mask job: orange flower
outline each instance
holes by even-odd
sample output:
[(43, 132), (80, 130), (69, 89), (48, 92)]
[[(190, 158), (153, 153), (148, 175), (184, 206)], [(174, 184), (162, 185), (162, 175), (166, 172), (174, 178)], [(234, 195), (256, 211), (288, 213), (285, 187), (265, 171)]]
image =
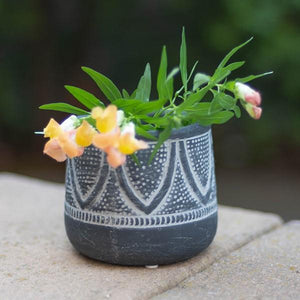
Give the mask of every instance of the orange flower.
[[(134, 124), (131, 122), (125, 126), (121, 132), (119, 127), (116, 125), (113, 129), (108, 132), (96, 134), (93, 137), (93, 143), (94, 145), (107, 153), (107, 160), (110, 165), (115, 168), (125, 163), (126, 159), (126, 155), (132, 154), (136, 151), (140, 149), (145, 149), (149, 146), (143, 141), (135, 139), (135, 133)], [(99, 119), (99, 112), (104, 113), (102, 112), (94, 109), (92, 114)], [(101, 125), (107, 128), (106, 124), (103, 124), (103, 122), (110, 122), (107, 120), (102, 119), (102, 123)], [(114, 117), (117, 113), (115, 110)]]
[(56, 160), (60, 162), (64, 161), (68, 157), (72, 158), (83, 154), (83, 147), (80, 147), (74, 142), (76, 130), (64, 131), (61, 126), (53, 119), (51, 119), (48, 124), (44, 130), (44, 137), (49, 137), (50, 139), (45, 145), (43, 152)]
[(119, 144), (120, 132), (120, 131), (119, 127), (117, 127), (111, 131), (106, 133), (102, 133), (96, 134), (93, 138), (93, 145), (105, 151), (105, 148), (112, 147), (117, 148)]

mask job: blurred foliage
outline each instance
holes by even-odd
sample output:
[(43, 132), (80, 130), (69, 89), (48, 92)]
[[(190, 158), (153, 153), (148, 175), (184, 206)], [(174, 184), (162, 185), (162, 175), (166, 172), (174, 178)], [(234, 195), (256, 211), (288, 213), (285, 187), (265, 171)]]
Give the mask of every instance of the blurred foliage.
[[(243, 136), (241, 146), (246, 143), (249, 154), (247, 160), (263, 161), (276, 158), (300, 147), (300, 115), (298, 73), (300, 69), (300, 0), (247, 0), (183, 1), (179, 0), (109, 1), (85, 0), (46, 0), (40, 1), (36, 0), (20, 1), (0, 1), (0, 98), (1, 142), (16, 148), (26, 143), (28, 151), (38, 147), (42, 141), (31, 133), (42, 128), (49, 117), (49, 113), (38, 111), (37, 107), (44, 103), (63, 100), (73, 101), (63, 88), (63, 84), (71, 84), (98, 93), (97, 89), (80, 70), (81, 65), (89, 66), (109, 76), (119, 86), (132, 90), (143, 71), (145, 63), (149, 61), (156, 73), (159, 62), (162, 44), (167, 46), (170, 66), (179, 65), (178, 49), (180, 42), (181, 26), (186, 27), (189, 58), (188, 66), (191, 68), (195, 60), (199, 60), (198, 70), (210, 74), (227, 51), (254, 35), (254, 41), (237, 55), (236, 59), (246, 57), (247, 65), (233, 76), (241, 76), (273, 70), (274, 75), (253, 82), (252, 86), (263, 93), (263, 118), (259, 121), (253, 121), (245, 114), (241, 120), (235, 121), (217, 128), (215, 135), (219, 149), (230, 137)], [(238, 143), (241, 139), (232, 138)]]

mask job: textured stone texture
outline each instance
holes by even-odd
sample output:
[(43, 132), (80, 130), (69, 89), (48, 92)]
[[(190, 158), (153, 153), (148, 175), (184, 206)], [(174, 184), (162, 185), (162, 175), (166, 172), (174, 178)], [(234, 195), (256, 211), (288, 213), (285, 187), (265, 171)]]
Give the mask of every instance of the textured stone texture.
[(228, 256), (223, 258), (204, 271), (183, 282), (177, 287), (153, 298), (157, 300), (162, 299), (166, 300), (187, 299), (300, 299), (300, 221), (295, 221), (289, 223), (274, 231), (258, 239), (235, 251)]
[(192, 275), (205, 269), (217, 260), (259, 236), (275, 228), (281, 224), (281, 219), (275, 215), (239, 209), (224, 207), (220, 207), (219, 214), (219, 230), (213, 243), (206, 251), (196, 257), (185, 262), (153, 269), (147, 269), (143, 267), (124, 267), (109, 265), (88, 259), (78, 254), (69, 243), (65, 234), (63, 221), (64, 187), (60, 185), (8, 174), (0, 174), (0, 299), (7, 299), (123, 299), (146, 299), (174, 287), (180, 282)]

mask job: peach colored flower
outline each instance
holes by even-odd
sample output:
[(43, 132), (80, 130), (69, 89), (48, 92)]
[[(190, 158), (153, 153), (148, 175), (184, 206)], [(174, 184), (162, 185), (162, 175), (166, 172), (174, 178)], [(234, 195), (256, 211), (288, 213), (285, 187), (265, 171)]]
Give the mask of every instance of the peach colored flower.
[(94, 134), (93, 141), (94, 146), (95, 146), (103, 150), (105, 150), (105, 148), (112, 147), (117, 148), (119, 144), (120, 133), (120, 129), (118, 126), (109, 132), (105, 133), (99, 133), (95, 135)]
[(109, 147), (105, 149), (107, 154), (107, 160), (110, 166), (114, 168), (116, 168), (124, 164), (126, 160), (126, 156), (127, 155), (123, 154), (115, 148), (113, 147)]
[[(96, 120), (98, 129), (100, 133), (93, 135), (93, 145), (99, 148), (107, 153), (107, 160), (110, 165), (115, 168), (125, 163), (126, 159), (126, 155), (132, 154), (136, 151), (140, 149), (145, 149), (149, 146), (143, 141), (137, 140), (135, 136), (134, 124), (131, 122), (126, 125), (121, 132), (118, 123), (122, 123), (117, 121), (117, 108), (111, 104), (107, 109), (110, 107), (110, 110), (104, 110), (100, 108), (94, 108), (92, 112), (92, 117)], [(109, 115), (113, 118), (113, 122), (108, 118), (105, 114)], [(109, 127), (110, 131), (107, 131)]]
[(74, 129), (69, 131), (63, 131), (63, 126), (58, 124), (54, 119), (50, 119), (49, 123), (44, 130), (44, 137), (49, 137), (50, 139), (45, 145), (43, 152), (56, 160), (60, 162), (64, 161), (68, 157), (72, 158), (78, 156), (82, 155), (84, 150), (83, 147), (79, 147), (75, 142), (75, 136), (76, 132)]
[(235, 85), (237, 92), (238, 97), (251, 104), (257, 106), (261, 105), (261, 98), (260, 93), (251, 88), (247, 85), (239, 82), (238, 81)]

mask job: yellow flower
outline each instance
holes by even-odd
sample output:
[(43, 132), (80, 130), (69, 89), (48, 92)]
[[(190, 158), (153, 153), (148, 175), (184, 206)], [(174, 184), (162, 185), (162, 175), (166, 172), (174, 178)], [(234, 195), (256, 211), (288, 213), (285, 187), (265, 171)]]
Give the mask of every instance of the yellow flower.
[(81, 146), (86, 147), (92, 144), (93, 138), (96, 133), (95, 129), (85, 120), (84, 120), (80, 126), (81, 127), (78, 127), (76, 131), (76, 135), (75, 140), (77, 144)]
[(119, 144), (118, 148), (121, 153), (128, 155), (132, 154), (138, 150), (143, 149), (147, 149), (149, 145), (145, 142), (141, 140), (137, 140), (135, 137), (135, 129), (134, 124), (131, 122), (124, 127), (119, 139)]
[(49, 137), (50, 139), (58, 137), (62, 132), (63, 130), (61, 129), (59, 124), (58, 124), (52, 117), (44, 130), (44, 137)]
[(148, 148), (148, 144), (141, 140), (137, 140), (133, 135), (129, 133), (124, 133), (126, 134), (121, 134), (119, 141), (119, 151), (124, 154), (128, 155), (132, 154), (138, 150), (142, 149), (146, 149)]
[(91, 114), (92, 118), (96, 120), (96, 126), (100, 133), (105, 133), (109, 132), (115, 128), (117, 127), (117, 107), (114, 105), (109, 105), (107, 108), (103, 109), (100, 107), (94, 107)]

